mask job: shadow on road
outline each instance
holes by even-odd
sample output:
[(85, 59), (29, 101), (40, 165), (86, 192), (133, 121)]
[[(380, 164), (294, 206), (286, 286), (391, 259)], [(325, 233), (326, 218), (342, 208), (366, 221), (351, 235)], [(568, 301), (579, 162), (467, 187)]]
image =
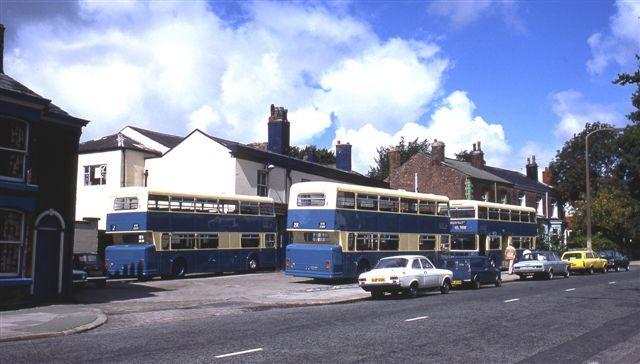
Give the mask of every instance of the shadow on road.
[(132, 280), (133, 281), (121, 281), (109, 282), (105, 288), (96, 288), (91, 286), (75, 291), (73, 296), (73, 300), (78, 303), (90, 304), (97, 303), (105, 303), (117, 301), (124, 301), (132, 299), (136, 299), (152, 297), (158, 292), (167, 291), (167, 289), (145, 285)]

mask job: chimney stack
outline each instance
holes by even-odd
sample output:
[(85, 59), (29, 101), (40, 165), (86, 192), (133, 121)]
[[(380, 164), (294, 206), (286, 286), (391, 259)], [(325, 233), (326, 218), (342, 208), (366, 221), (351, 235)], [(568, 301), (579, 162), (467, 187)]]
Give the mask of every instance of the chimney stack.
[(439, 141), (435, 138), (434, 141), (432, 145), (431, 146), (431, 152), (432, 160), (434, 164), (439, 164), (443, 162), (444, 161), (445, 153), (445, 145), (443, 142)]
[(394, 175), (401, 165), (401, 162), (400, 153), (396, 148), (392, 148), (388, 151), (389, 169), (389, 180)]
[(547, 167), (543, 170), (542, 175), (542, 182), (547, 185), (552, 186), (553, 186), (553, 183), (551, 173), (549, 167)]
[(527, 159), (526, 172), (527, 177), (533, 180), (538, 181), (538, 167), (535, 160), (535, 156), (531, 156), (533, 157)]
[(483, 169), (485, 164), (484, 157), (484, 153), (481, 148), (481, 143), (482, 142), (478, 141), (477, 142), (473, 144), (473, 149), (470, 154), (470, 162), (472, 166), (476, 168)]
[(336, 168), (344, 171), (351, 172), (352, 169), (351, 152), (352, 147), (350, 143), (343, 144), (339, 141), (337, 141), (336, 148)]
[(271, 114), (268, 121), (268, 145), (267, 147), (268, 151), (284, 155), (288, 154), (290, 147), (290, 124), (287, 118), (288, 110), (283, 107), (275, 107), (272, 103), (271, 108)]
[(4, 74), (3, 64), (4, 58), (4, 38), (5, 28), (3, 24), (0, 24), (0, 73)]

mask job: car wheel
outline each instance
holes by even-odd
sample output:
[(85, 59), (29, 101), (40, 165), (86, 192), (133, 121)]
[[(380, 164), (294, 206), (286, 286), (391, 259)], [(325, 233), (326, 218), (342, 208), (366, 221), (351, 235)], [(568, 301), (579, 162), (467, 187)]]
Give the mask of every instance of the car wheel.
[(625, 269), (626, 271), (630, 271), (628, 270), (630, 269), (628, 265), (627, 265)]
[(186, 264), (184, 260), (182, 259), (178, 259), (173, 263), (172, 272), (172, 276), (175, 278), (182, 278), (185, 276), (186, 272)]
[(418, 284), (414, 282), (414, 283), (411, 284), (407, 291), (407, 295), (411, 298), (416, 298), (418, 294)]
[(373, 299), (380, 299), (384, 297), (384, 292), (382, 291), (373, 290), (372, 292), (371, 290), (371, 295)]
[(589, 267), (587, 270), (587, 273), (590, 275), (594, 274), (594, 270), (593, 267)]
[(472, 284), (472, 288), (475, 289), (479, 289), (481, 287), (481, 283), (477, 277), (473, 280)]
[(247, 264), (248, 271), (252, 273), (256, 271), (257, 271), (258, 267), (259, 267), (259, 263), (258, 259), (254, 256), (252, 256), (249, 260)]
[(603, 273), (607, 273), (607, 267), (606, 266), (602, 268), (601, 272)]
[(616, 272), (620, 272), (620, 267), (618, 266), (616, 266), (615, 269)]
[(570, 276), (570, 272), (568, 269), (564, 274), (564, 278), (569, 278)]
[(450, 290), (451, 286), (450, 281), (447, 279), (445, 279), (442, 284), (440, 288), (440, 292), (443, 294), (448, 294)]
[(502, 285), (502, 280), (500, 275), (499, 274), (496, 278), (496, 280), (494, 284), (495, 284), (495, 287), (501, 287)]
[(554, 276), (554, 274), (552, 269), (550, 269), (546, 275), (546, 277), (548, 280), (552, 280)]

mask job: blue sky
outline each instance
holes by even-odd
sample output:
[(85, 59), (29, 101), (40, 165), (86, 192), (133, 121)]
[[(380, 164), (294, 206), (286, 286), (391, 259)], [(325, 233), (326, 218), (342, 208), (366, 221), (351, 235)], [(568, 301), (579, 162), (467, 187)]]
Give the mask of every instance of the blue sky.
[(3, 2), (0, 6), (0, 20), (7, 24), (6, 72), (77, 116), (92, 120), (84, 132), (84, 141), (113, 133), (128, 124), (184, 135), (196, 127), (215, 135), (245, 142), (265, 140), (267, 111), (271, 103), (289, 108), (294, 143), (330, 146), (339, 139), (354, 144), (354, 166), (363, 173), (373, 161), (376, 146), (395, 143), (400, 136), (444, 140), (448, 156), (481, 139), (488, 163), (521, 170), (528, 155), (535, 154), (541, 165), (546, 165), (563, 142), (588, 121), (599, 120), (623, 126), (632, 90), (611, 84), (617, 73), (635, 68), (633, 53), (640, 53), (640, 2), (500, 1), (399, 2), (395, 1), (329, 2), (194, 2), (103, 1)]

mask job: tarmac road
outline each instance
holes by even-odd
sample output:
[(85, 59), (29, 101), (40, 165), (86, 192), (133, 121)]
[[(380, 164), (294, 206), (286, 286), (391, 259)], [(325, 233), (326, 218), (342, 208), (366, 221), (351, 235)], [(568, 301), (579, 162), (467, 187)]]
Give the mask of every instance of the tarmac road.
[(613, 362), (628, 363), (640, 361), (640, 269), (627, 272), (557, 278), (552, 281), (529, 281), (508, 283), (499, 288), (487, 286), (479, 290), (456, 290), (447, 295), (429, 293), (416, 299), (388, 298), (378, 301), (368, 300), (347, 304), (278, 309), (163, 323), (150, 322), (144, 326), (128, 328), (111, 328), (107, 325), (94, 331), (72, 336), (0, 344), (0, 351), (4, 363), (33, 362), (207, 362), (397, 362), (410, 360), (416, 362), (515, 362), (548, 363)]

